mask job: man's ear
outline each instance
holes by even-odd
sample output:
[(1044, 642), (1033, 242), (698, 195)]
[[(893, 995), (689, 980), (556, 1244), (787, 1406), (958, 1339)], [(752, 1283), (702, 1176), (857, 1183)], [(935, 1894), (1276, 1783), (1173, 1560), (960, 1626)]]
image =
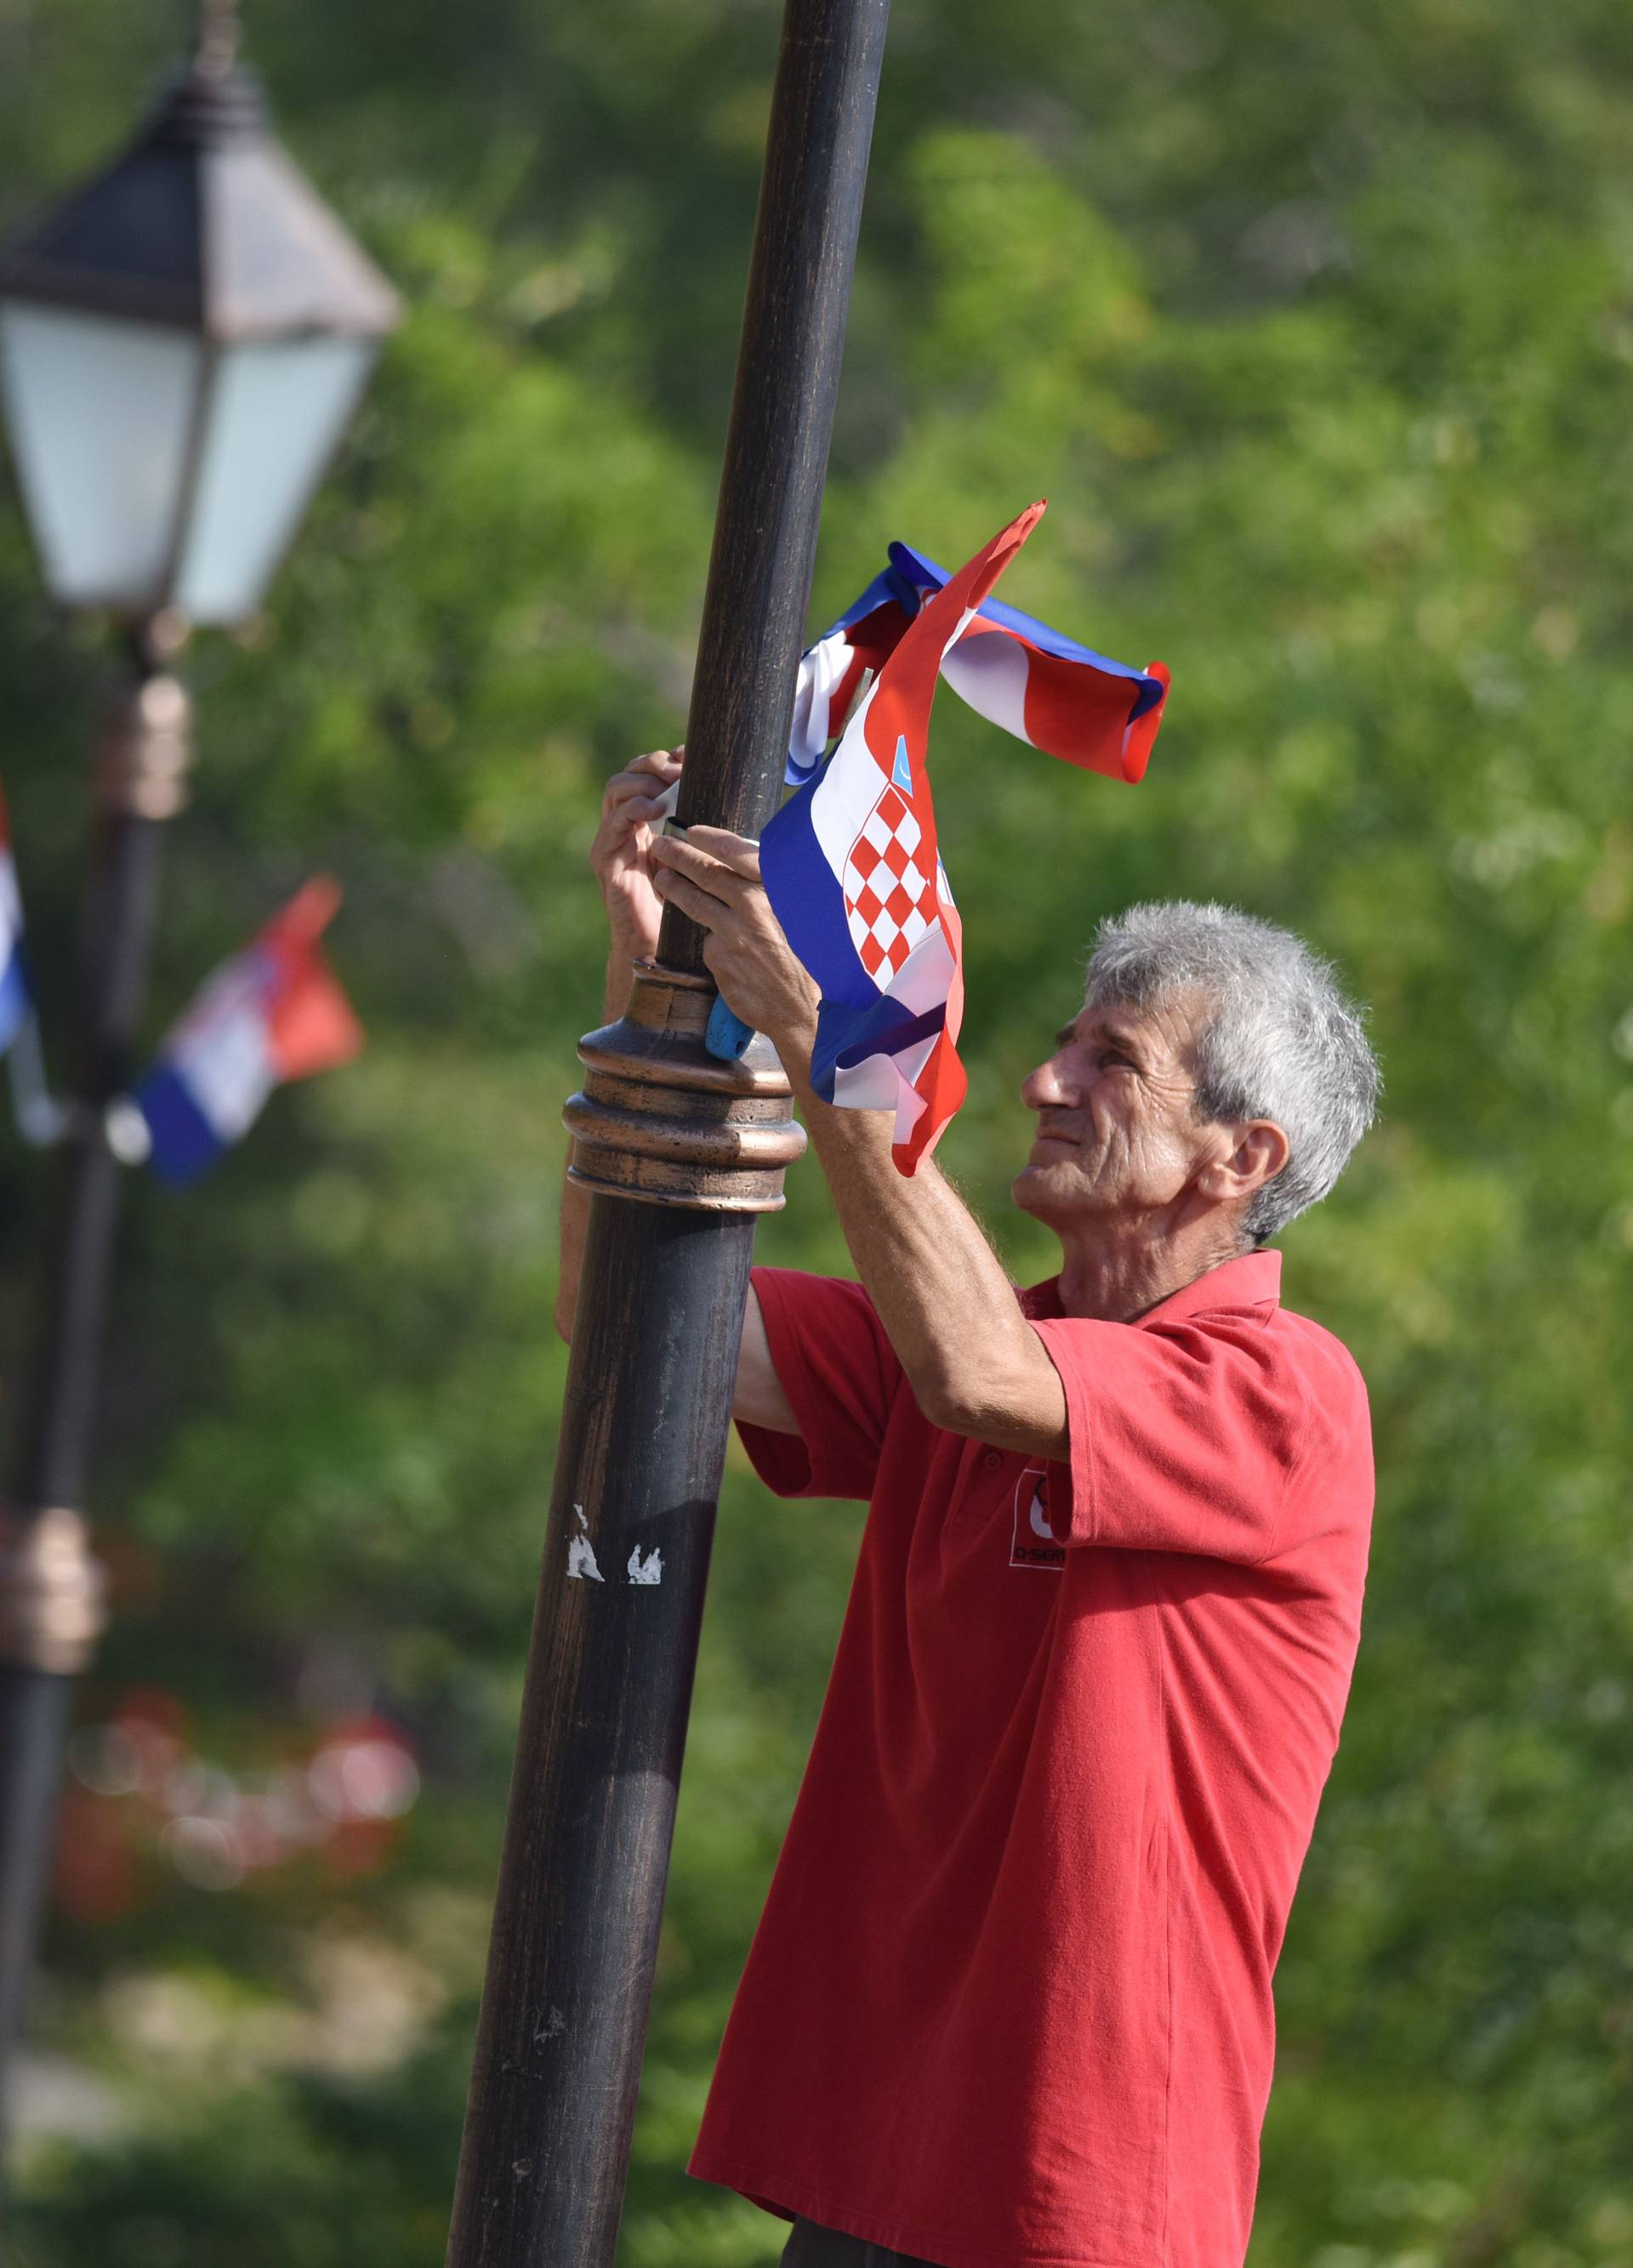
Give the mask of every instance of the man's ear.
[(1247, 1199), (1285, 1168), (1290, 1148), (1285, 1131), (1273, 1121), (1255, 1120), (1237, 1127), (1235, 1145), (1228, 1155), (1207, 1166), (1199, 1180), (1203, 1193), (1221, 1203), (1238, 1203)]

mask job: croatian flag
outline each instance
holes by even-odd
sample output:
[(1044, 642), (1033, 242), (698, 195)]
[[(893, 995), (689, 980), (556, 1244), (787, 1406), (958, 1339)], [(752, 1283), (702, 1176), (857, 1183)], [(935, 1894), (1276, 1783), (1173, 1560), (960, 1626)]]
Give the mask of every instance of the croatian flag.
[(811, 1073), (816, 1093), (837, 1105), (895, 1110), (894, 1162), (907, 1175), (932, 1149), (964, 1094), (967, 1082), (955, 1047), (962, 1017), (961, 926), (940, 860), (927, 762), (928, 719), (937, 684), (953, 649), (986, 614), (983, 600), (1043, 514), (1041, 502), (1029, 508), (931, 595), (906, 625), (857, 707), (831, 761), (776, 815), (761, 838), (761, 872), (772, 905), (798, 958), (818, 983), (823, 995)]
[(11, 850), (4, 797), (0, 793), (0, 1056), (9, 1049), (28, 1017), (32, 1003), (24, 956), (24, 932), (21, 903)]
[(340, 903), (340, 888), (321, 876), (308, 883), (249, 945), (215, 971), (161, 1045), (158, 1059), (133, 1096), (151, 1136), (150, 1163), (161, 1178), (178, 1187), (192, 1182), (248, 1130), (275, 1085), (344, 1063), (359, 1052), (362, 1030), (316, 942)]
[[(1134, 782), (1142, 777), (1160, 724), (1170, 674), (1160, 662), (1141, 671), (1110, 659), (1011, 608), (989, 600), (942, 661), (942, 676), (966, 703), (988, 720), (1048, 754), (1114, 778)], [(926, 603), (948, 583), (944, 570), (898, 541), (889, 546), (890, 565), (801, 659), (786, 778), (801, 786), (813, 777), (830, 740), (841, 732), (870, 675), (876, 675)]]

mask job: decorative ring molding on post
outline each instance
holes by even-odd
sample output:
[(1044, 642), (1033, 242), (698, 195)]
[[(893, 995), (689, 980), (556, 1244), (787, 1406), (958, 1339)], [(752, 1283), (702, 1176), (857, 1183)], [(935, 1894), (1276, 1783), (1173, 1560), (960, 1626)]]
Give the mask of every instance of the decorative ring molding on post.
[(646, 960), (635, 962), (632, 993), (623, 1020), (587, 1035), (578, 1050), (589, 1076), (563, 1109), (564, 1123), (574, 1139), (570, 1178), (590, 1189), (655, 1204), (712, 1211), (758, 1213), (782, 1208), (784, 1169), (805, 1150), (805, 1133), (793, 1118), (790, 1085), (770, 1042), (758, 1034), (741, 1058), (725, 1063), (710, 1055), (703, 1042), (716, 990), (711, 979)]
[(51, 1506), (24, 1519), (0, 1514), (0, 1661), (61, 1677), (77, 1675), (88, 1663), (106, 1621), (107, 1573), (91, 1549), (88, 1527), (81, 1514), (66, 1506)]
[(99, 805), (106, 814), (159, 821), (173, 818), (185, 806), (193, 755), (191, 698), (181, 679), (162, 673), (144, 678), (115, 702), (96, 757), (95, 788)]

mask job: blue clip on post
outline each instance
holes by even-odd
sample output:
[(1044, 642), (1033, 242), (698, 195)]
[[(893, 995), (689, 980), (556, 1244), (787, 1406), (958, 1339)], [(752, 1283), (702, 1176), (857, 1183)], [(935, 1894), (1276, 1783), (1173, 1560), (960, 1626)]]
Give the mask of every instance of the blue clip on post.
[[(743, 1057), (754, 1035), (753, 1029), (733, 1012), (722, 998), (717, 997), (713, 1005), (706, 1032), (705, 1049), (714, 1058), (727, 1063)], [(676, 823), (673, 816), (679, 784), (677, 780), (666, 791), (658, 806), (662, 814), (662, 832), (683, 841), (686, 830)]]
[(713, 1005), (706, 1033), (705, 1046), (711, 1056), (723, 1062), (741, 1058), (753, 1037), (753, 1030), (732, 1012), (723, 998), (718, 995)]

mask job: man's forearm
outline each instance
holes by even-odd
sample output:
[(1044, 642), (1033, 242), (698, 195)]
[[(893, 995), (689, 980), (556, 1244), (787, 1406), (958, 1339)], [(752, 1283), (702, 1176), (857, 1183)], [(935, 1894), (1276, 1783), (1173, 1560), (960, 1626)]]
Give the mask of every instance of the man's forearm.
[[(1046, 1445), (1053, 1447), (1057, 1396), (1060, 1447), (1065, 1442), (1065, 1400), (1047, 1357), (1022, 1315), (1006, 1272), (973, 1215), (947, 1178), (927, 1159), (911, 1178), (899, 1174), (891, 1159), (892, 1122), (889, 1113), (837, 1108), (817, 1098), (790, 1063), (803, 1116), (829, 1186), (853, 1260), (922, 1409), (933, 1421), (997, 1444), (1031, 1449), (1038, 1447), (1040, 1422)], [(791, 1041), (787, 1055), (805, 1059)]]
[(1064, 1454), (1067, 1440), (1065, 1393), (1041, 1343), (1024, 1321), (1000, 1263), (950, 1184), (927, 1163), (911, 1179), (898, 1173), (890, 1157), (890, 1123), (883, 1114), (835, 1109), (813, 1095), (808, 1075), (819, 1007), (817, 987), (798, 960), (770, 907), (760, 877), (758, 846), (725, 830), (693, 826), (685, 840), (658, 840), (653, 847), (657, 893), (704, 927), (706, 964), (734, 1012), (772, 1038), (793, 1083), (834, 1199), (853, 1260), (922, 1409), (937, 1423), (1001, 1446)]

